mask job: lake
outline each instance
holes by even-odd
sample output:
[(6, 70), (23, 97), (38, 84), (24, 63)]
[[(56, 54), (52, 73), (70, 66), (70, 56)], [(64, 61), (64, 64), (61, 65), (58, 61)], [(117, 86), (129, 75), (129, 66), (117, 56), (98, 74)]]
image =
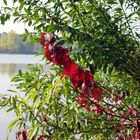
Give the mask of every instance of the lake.
[[(10, 81), (13, 76), (17, 73), (19, 69), (24, 70), (27, 68), (27, 64), (43, 63), (45, 63), (41, 61), (42, 57), (37, 57), (34, 55), (30, 55), (12, 54), (0, 54), (0, 93), (7, 94), (12, 94), (7, 91), (8, 89), (12, 89), (15, 87), (12, 87)], [(13, 132), (9, 133), (8, 133), (7, 129), (8, 125), (15, 117), (14, 113), (9, 112), (8, 114), (4, 109), (1, 109), (0, 112), (0, 139), (2, 140), (6, 140), (6, 136), (9, 135), (9, 140), (15, 140), (15, 129)]]

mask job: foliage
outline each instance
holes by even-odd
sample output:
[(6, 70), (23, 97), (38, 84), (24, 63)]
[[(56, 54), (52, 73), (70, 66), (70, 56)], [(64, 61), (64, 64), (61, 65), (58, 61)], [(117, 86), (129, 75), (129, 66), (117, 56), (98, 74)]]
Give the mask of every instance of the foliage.
[[(19, 2), (20, 6), (16, 6), (11, 9), (15, 18), (15, 21), (22, 21), (28, 23), (29, 26), (33, 26), (37, 32), (43, 31), (50, 32), (56, 32), (63, 37), (61, 41), (60, 39), (60, 43), (66, 44), (72, 47), (77, 55), (80, 56), (75, 59), (81, 60), (79, 57), (83, 57), (82, 62), (87, 66), (84, 67), (90, 67), (95, 70), (101, 69), (102, 66), (106, 70), (107, 66), (110, 65), (120, 71), (123, 71), (127, 73), (132, 76), (135, 80), (139, 81), (139, 32), (137, 29), (140, 26), (135, 23), (139, 22), (139, 14), (140, 16), (139, 7), (139, 2), (130, 0), (107, 0), (97, 1), (91, 0), (85, 1), (81, 0), (75, 1), (56, 0), (52, 1), (47, 1), (45, 2), (36, 0), (30, 1), (26, 0), (24, 1), (18, 0), (14, 0), (13, 3)], [(4, 15), (1, 11), (3, 17), (10, 13), (10, 9), (4, 8), (8, 12)], [(6, 20), (2, 19), (1, 21), (3, 22)], [(27, 34), (29, 32), (26, 30)]]
[[(60, 0), (49, 0), (45, 2), (36, 0), (28, 1), (30, 0), (13, 0), (14, 4), (19, 3), (19, 6), (10, 7), (4, 7), (0, 13), (1, 19), (1, 23), (4, 24), (6, 20), (8, 20), (10, 15), (14, 15), (15, 21), (22, 21), (28, 23), (29, 26), (33, 26), (38, 36), (33, 36), (34, 40), (38, 40), (41, 31), (50, 32), (54, 32), (57, 36), (57, 45), (66, 45), (69, 49), (71, 57), (78, 65), (85, 69), (89, 68), (94, 74), (95, 78), (104, 91), (103, 100), (100, 104), (107, 110), (111, 112), (98, 115), (92, 112), (86, 112), (84, 108), (77, 104), (75, 99), (79, 93), (79, 91), (73, 89), (70, 85), (69, 79), (60, 77), (60, 73), (64, 67), (57, 68), (59, 67), (53, 65), (50, 67), (51, 71), (44, 71), (41, 65), (39, 66), (30, 66), (30, 70), (24, 73), (20, 71), (13, 79), (20, 93), (15, 96), (5, 97), (2, 94), (1, 106), (9, 107), (9, 110), (14, 110), (18, 117), (19, 118), (12, 122), (9, 128), (11, 129), (14, 124), (17, 124), (22, 131), (23, 129), (28, 130), (30, 139), (34, 136), (42, 135), (45, 137), (56, 139), (75, 139), (76, 134), (82, 139), (116, 139), (121, 134), (124, 136), (135, 133), (135, 137), (138, 137), (138, 130), (133, 127), (136, 121), (138, 126), (139, 112), (139, 100), (138, 96), (140, 89), (139, 85), (140, 81), (140, 64), (139, 66), (140, 59), (139, 54), (140, 50), (139, 45), (139, 31), (136, 30), (137, 28), (136, 22), (139, 22), (140, 13), (139, 6), (139, 1), (135, 0), (100, 0), (102, 1), (89, 0), (85, 1), (81, 0), (72, 1)], [(116, 97), (123, 98), (123, 104), (116, 107), (115, 101)], [(123, 118), (125, 115), (127, 121), (124, 125)], [(26, 33), (25, 37), (30, 34), (26, 29)], [(105, 103), (107, 100), (109, 104)], [(3, 1), (7, 4), (6, 0)]]
[[(114, 138), (118, 136), (117, 131), (119, 132), (119, 123), (120, 121), (118, 117), (113, 117), (112, 119), (105, 114), (103, 115), (95, 115), (92, 111), (87, 113), (85, 109), (78, 105), (77, 101), (75, 100), (79, 92), (73, 90), (68, 81), (67, 78), (61, 78), (60, 76), (56, 76), (56, 71), (51, 70), (51, 72), (48, 71), (48, 67), (45, 71), (41, 65), (30, 65), (28, 71), (24, 72), (20, 71), (12, 80), (15, 84), (18, 90), (16, 91), (10, 90), (15, 94), (9, 97), (5, 95), (5, 98), (2, 94), (0, 105), (9, 109), (7, 111), (15, 110), (14, 111), (17, 117), (13, 120), (9, 126), (10, 131), (13, 127), (15, 125), (19, 127), (19, 131), (25, 130), (29, 132), (28, 135), (30, 139), (34, 136), (35, 137), (39, 135), (43, 135), (44, 137), (56, 139), (77, 139), (74, 137), (80, 137), (80, 139), (92, 139), (98, 137), (105, 139), (110, 138)], [(130, 96), (126, 98), (126, 103), (132, 104), (134, 98)], [(130, 129), (130, 132), (126, 130), (125, 134), (132, 134), (133, 130), (134, 129)], [(108, 80), (107, 84), (111, 85), (114, 80), (116, 85), (115, 79), (110, 81)], [(100, 75), (95, 75), (101, 79), (99, 80), (104, 79)], [(123, 106), (124, 110), (127, 109), (125, 106)], [(140, 99), (136, 100), (137, 104)], [(112, 88), (116, 90), (115, 86)]]
[[(22, 73), (21, 70), (12, 80), (16, 85), (20, 92), (15, 91), (11, 91), (17, 94), (8, 98), (3, 98), (2, 95), (1, 104), (3, 106), (9, 107), (8, 111), (12, 110), (16, 113), (17, 117), (9, 126), (9, 130), (15, 125), (19, 126), (19, 131), (24, 129), (29, 131), (29, 139), (36, 135), (40, 134), (49, 138), (58, 139), (74, 139), (75, 135), (78, 134), (83, 133), (81, 138), (87, 137), (91, 138), (96, 136), (99, 132), (95, 132), (90, 129), (94, 126), (94, 122), (99, 123), (101, 127), (100, 121), (96, 121), (97, 115), (94, 119), (94, 113), (85, 113), (85, 110), (80, 108), (75, 99), (77, 95), (77, 93), (73, 91), (72, 87), (69, 84), (66, 78), (62, 78), (59, 76), (56, 77), (55, 71), (47, 72), (43, 69), (41, 65), (30, 65), (29, 72)], [(91, 119), (92, 117), (93, 122), (87, 126), (87, 119)]]

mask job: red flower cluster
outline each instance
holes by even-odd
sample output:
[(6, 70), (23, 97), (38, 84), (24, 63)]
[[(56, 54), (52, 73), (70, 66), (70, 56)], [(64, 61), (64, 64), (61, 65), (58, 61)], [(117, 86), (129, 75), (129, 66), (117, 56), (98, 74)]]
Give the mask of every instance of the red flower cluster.
[(134, 133), (136, 139), (140, 139), (140, 119), (139, 118), (134, 122), (136, 122), (135, 126), (136, 124), (135, 128)]
[[(125, 136), (119, 136), (117, 140), (135, 140), (135, 139), (132, 135), (129, 135)], [(137, 139), (136, 138), (136, 140), (137, 140)]]
[(93, 111), (96, 113), (94, 114), (102, 115), (103, 113), (103, 108), (99, 105), (98, 104), (94, 106)]
[[(45, 49), (45, 57), (50, 61), (59, 66), (66, 64), (68, 61), (69, 63), (69, 52), (67, 48), (63, 48), (59, 46), (55, 45), (54, 46), (51, 42), (53, 42), (50, 38), (49, 40), (50, 42), (44, 42), (45, 37), (43, 36), (42, 35), (41, 44), (43, 44), (43, 45)], [(53, 36), (52, 39), (54, 39)]]
[[(27, 134), (28, 136), (28, 132), (24, 130), (25, 131), (20, 131), (16, 133), (16, 140), (29, 140)], [(38, 136), (37, 140), (45, 140), (46, 139), (43, 135), (39, 135), (41, 136)], [(34, 136), (31, 140), (35, 140)]]
[[(45, 49), (45, 57), (51, 62), (59, 66), (63, 66), (63, 68), (62, 75), (65, 76), (69, 77), (70, 81), (75, 89), (79, 88), (81, 91), (82, 92), (78, 95), (77, 100), (79, 104), (86, 107), (86, 106), (91, 104), (93, 101), (98, 102), (102, 99), (102, 89), (99, 87), (97, 85), (94, 81), (93, 83), (93, 77), (94, 79), (92, 72), (88, 70), (84, 70), (77, 65), (74, 61), (70, 59), (68, 49), (54, 44), (55, 40), (55, 38), (54, 34), (50, 34), (42, 33), (41, 38), (41, 42), (40, 40), (41, 45), (43, 45)], [(101, 112), (96, 114), (102, 114), (103, 111), (102, 110), (100, 106), (96, 107), (96, 111), (94, 112)]]
[(128, 135), (124, 136), (126, 135), (122, 136), (120, 136), (116, 139), (119, 140), (139, 140), (139, 137), (135, 135), (137, 134), (133, 135), (129, 135), (131, 134)]
[(140, 133), (140, 119), (137, 119), (137, 127)]
[(43, 46), (47, 45), (46, 44), (46, 42), (53, 43), (55, 42), (55, 35), (53, 33), (51, 34), (42, 33), (41, 36), (40, 44)]
[(27, 140), (27, 131), (20, 131), (16, 133), (16, 140)]
[(38, 140), (45, 140), (44, 136), (42, 135), (41, 134), (38, 138)]

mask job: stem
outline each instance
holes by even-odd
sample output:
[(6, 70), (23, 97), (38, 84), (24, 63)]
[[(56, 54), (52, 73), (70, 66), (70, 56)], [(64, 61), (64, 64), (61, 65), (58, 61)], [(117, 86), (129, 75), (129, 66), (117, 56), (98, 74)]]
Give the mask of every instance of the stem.
[[(105, 113), (112, 116), (119, 118), (123, 118), (122, 117), (114, 114), (112, 114), (106, 111), (105, 108), (104, 108), (100, 105), (101, 106), (104, 112)], [(85, 96), (85, 95), (81, 93), (84, 97), (91, 101), (93, 104), (98, 105), (100, 104), (98, 104), (96, 103), (89, 98)], [(75, 90), (71, 84), (70, 85), (73, 89), (74, 90), (79, 93), (79, 92), (76, 88)], [(121, 101), (130, 109), (122, 100)], [(105, 89), (111, 92), (111, 91), (107, 89), (104, 87)], [(128, 118), (129, 121), (134, 121), (132, 120), (131, 120)], [(95, 80), (94, 82), (96, 82), (98, 84)], [(109, 96), (110, 96), (110, 95), (109, 94)], [(112, 97), (111, 96), (111, 98), (112, 98)]]
[(74, 2), (71, 2), (71, 6), (72, 5), (74, 9), (77, 13), (79, 17), (79, 19), (80, 19), (83, 26), (85, 32), (87, 32), (86, 25), (83, 19), (82, 18), (80, 13), (79, 10), (78, 11), (75, 4), (72, 3)]
[(21, 103), (26, 106), (29, 110), (31, 114), (36, 121), (43, 126), (43, 125), (37, 118), (32, 111), (30, 107), (31, 106), (29, 106), (23, 102), (18, 100), (15, 100), (20, 103)]
[[(117, 118), (121, 118), (123, 117), (113, 114), (109, 113), (100, 105), (102, 107), (103, 110), (106, 114), (117, 117)], [(84, 97), (91, 101), (91, 103), (96, 104), (94, 105), (98, 105), (100, 104), (95, 103), (94, 101), (87, 97), (82, 93), (81, 93)], [(79, 91), (75, 89), (71, 86), (71, 84), (69, 85), (76, 91)], [(78, 92), (78, 93), (79, 93), (80, 92)]]
[[(51, 20), (52, 21), (57, 25), (61, 27), (58, 29), (62, 30), (60, 29), (64, 27), (62, 26), (65, 26), (65, 30), (68, 32), (74, 31), (76, 33), (82, 37), (86, 37), (84, 38), (92, 40), (93, 38), (91, 35), (86, 32), (81, 32), (81, 31), (70, 26), (65, 24), (65, 23), (58, 21), (53, 18), (52, 17), (48, 12), (46, 8), (44, 8), (44, 11)], [(85, 27), (84, 22), (82, 18), (80, 20), (82, 19), (83, 22), (82, 22), (84, 29)], [(43, 19), (42, 19), (43, 21), (45, 20)]]
[(120, 106), (119, 108), (107, 102), (103, 101), (103, 103), (104, 103), (117, 109), (119, 109), (123, 110), (122, 106), (121, 108)]
[[(123, 104), (130, 110), (131, 110), (129, 106), (116, 94), (114, 92), (114, 95), (118, 97)], [(99, 85), (100, 85), (101, 88), (107, 91), (112, 92), (111, 90), (103, 86), (102, 86), (97, 82), (93, 80), (95, 82)], [(106, 94), (111, 98), (114, 100), (114, 99), (111, 95), (106, 92), (104, 93)]]
[[(92, 128), (93, 130), (97, 130), (96, 129), (100, 131), (104, 131), (105, 129), (109, 130), (107, 129), (117, 129), (122, 125), (117, 125), (119, 126), (113, 126), (101, 128), (100, 127), (98, 128)], [(132, 123), (128, 123), (130, 124), (125, 124), (123, 125), (128, 127), (126, 128), (130, 128), (132, 125)], [(88, 132), (89, 134), (89, 131), (82, 131), (84, 132)], [(81, 133), (82, 133), (82, 132), (81, 131)]]

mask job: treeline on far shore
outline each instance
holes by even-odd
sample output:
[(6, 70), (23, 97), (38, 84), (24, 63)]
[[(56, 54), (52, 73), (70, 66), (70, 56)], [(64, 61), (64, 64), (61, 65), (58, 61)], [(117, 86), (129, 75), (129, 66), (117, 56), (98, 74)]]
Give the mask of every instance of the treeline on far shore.
[(39, 43), (32, 43), (31, 44), (30, 39), (25, 39), (27, 40), (23, 41), (23, 36), (18, 34), (14, 31), (13, 30), (8, 33), (2, 32), (4, 33), (0, 33), (0, 53), (7, 53), (22, 54), (35, 54), (41, 51), (41, 47)]

